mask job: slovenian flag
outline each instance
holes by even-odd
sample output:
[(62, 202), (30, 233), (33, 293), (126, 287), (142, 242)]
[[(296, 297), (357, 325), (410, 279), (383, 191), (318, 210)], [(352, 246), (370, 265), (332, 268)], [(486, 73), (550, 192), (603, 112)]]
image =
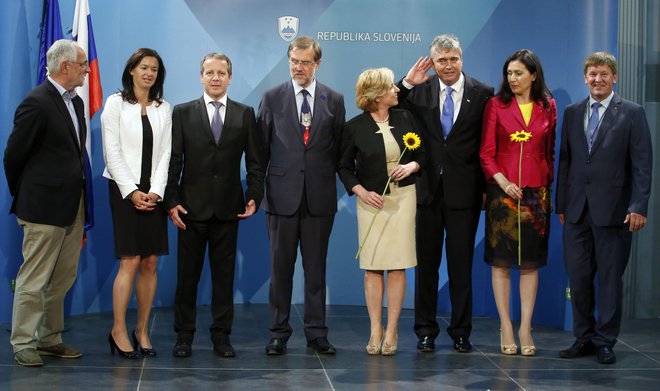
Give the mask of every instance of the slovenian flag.
[(64, 38), (62, 31), (60, 13), (58, 0), (44, 0), (44, 12), (42, 20), (40, 40), (39, 62), (37, 80), (37, 85), (41, 84), (46, 78), (48, 74), (46, 55), (47, 51), (55, 41)]
[(101, 109), (103, 95), (100, 80), (100, 76), (97, 55), (88, 0), (76, 0), (72, 34), (73, 38), (78, 44), (87, 54), (90, 69), (90, 73), (86, 79), (85, 84), (77, 90), (78, 95), (83, 99), (86, 111), (85, 114), (87, 129), (86, 146), (87, 155), (86, 164), (86, 185), (85, 194), (87, 202), (86, 207), (85, 230), (91, 229), (94, 224), (93, 208), (92, 175), (90, 161), (91, 163), (91, 152), (90, 119)]

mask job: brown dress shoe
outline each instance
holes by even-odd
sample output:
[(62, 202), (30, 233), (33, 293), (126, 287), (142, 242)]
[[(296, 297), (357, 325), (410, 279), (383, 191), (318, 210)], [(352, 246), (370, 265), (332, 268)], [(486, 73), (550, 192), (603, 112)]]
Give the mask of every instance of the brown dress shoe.
[(37, 353), (42, 356), (52, 356), (69, 359), (78, 358), (82, 356), (82, 354), (79, 350), (66, 346), (62, 343), (48, 347), (37, 347)]
[(14, 358), (16, 362), (23, 366), (30, 367), (38, 367), (43, 366), (43, 362), (41, 358), (33, 348), (28, 348), (19, 351), (15, 353)]

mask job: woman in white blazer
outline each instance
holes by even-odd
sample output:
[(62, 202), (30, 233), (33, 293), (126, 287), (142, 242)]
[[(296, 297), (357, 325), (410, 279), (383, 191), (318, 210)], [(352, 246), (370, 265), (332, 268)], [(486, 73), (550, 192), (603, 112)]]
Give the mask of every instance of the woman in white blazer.
[[(171, 106), (162, 98), (165, 69), (161, 58), (155, 50), (143, 48), (137, 50), (127, 61), (122, 77), (123, 91), (108, 97), (101, 117), (104, 158), (106, 166), (103, 176), (109, 179), (109, 197), (112, 214), (115, 249), (115, 256), (120, 262), (113, 288), (113, 301), (114, 323), (108, 338), (112, 354), (116, 349), (120, 356), (131, 359), (156, 356), (156, 352), (151, 346), (147, 325), (157, 285), (157, 256), (168, 254), (168, 246), (166, 214), (160, 203), (166, 187), (171, 148)], [(129, 339), (125, 317), (134, 284), (137, 298), (137, 323)]]

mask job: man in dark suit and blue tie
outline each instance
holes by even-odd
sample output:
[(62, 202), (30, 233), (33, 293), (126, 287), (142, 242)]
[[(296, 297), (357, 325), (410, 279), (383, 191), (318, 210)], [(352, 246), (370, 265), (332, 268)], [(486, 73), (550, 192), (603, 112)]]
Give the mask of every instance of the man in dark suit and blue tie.
[(269, 298), (271, 317), (271, 339), (265, 350), (268, 355), (286, 354), (287, 342), (293, 331), (289, 323), (294, 269), (299, 243), (303, 264), (305, 284), (304, 303), (304, 331), (308, 346), (322, 354), (335, 354), (335, 348), (328, 342), (325, 312), (326, 288), (326, 259), (329, 239), (337, 207), (336, 175), (341, 133), (345, 119), (344, 96), (315, 80), (315, 73), (321, 63), (322, 53), (320, 45), (313, 38), (302, 36), (291, 42), (288, 49), (291, 79), (263, 93), (257, 117), (258, 127), (266, 152), (268, 166), (265, 184), (265, 205), (271, 249), (271, 276)]
[[(623, 99), (612, 90), (617, 80), (617, 64), (613, 54), (597, 51), (586, 58), (584, 66), (584, 79), (590, 93), (588, 98), (566, 108), (563, 119), (557, 187), (556, 209), (563, 227), (564, 257), (570, 285), (573, 314), (573, 332), (577, 340), (570, 348), (560, 352), (561, 358), (575, 358), (596, 352), (599, 363), (610, 364), (617, 360), (612, 349), (619, 335), (622, 309), (622, 279), (630, 254), (632, 234), (645, 226), (651, 186), (652, 156), (650, 133), (644, 109), (639, 105)], [(595, 289), (594, 278), (597, 274), (598, 290)]]
[[(222, 357), (235, 357), (235, 352), (229, 337), (233, 321), (233, 285), (239, 220), (253, 215), (263, 196), (263, 182), (264, 170), (263, 151), (258, 139), (254, 109), (228, 98), (226, 92), (232, 78), (232, 62), (225, 54), (210, 53), (201, 60), (200, 76), (204, 89), (203, 97), (174, 107), (172, 119), (172, 150), (166, 191), (164, 201), (171, 219), (178, 229), (177, 280), (174, 309), (175, 314), (174, 325), (178, 337), (172, 353), (176, 357), (190, 357), (195, 330), (197, 291), (207, 245), (209, 256), (212, 285), (211, 309), (213, 320), (210, 330), (215, 353)], [(247, 191), (244, 195), (241, 183), (241, 160), (245, 153)]]
[[(431, 353), (435, 348), (434, 340), (440, 332), (436, 316), (438, 299), (439, 269), (442, 257), (443, 238), (445, 242), (451, 306), (451, 320), (447, 330), (456, 351), (462, 353), (472, 351), (469, 339), (472, 327), (472, 267), (475, 236), (484, 198), (485, 178), (480, 166), (479, 155), (483, 112), (486, 102), (494, 93), (494, 88), (462, 73), (463, 58), (460, 42), (455, 35), (440, 35), (435, 38), (430, 47), (430, 57), (420, 58), (398, 85), (400, 106), (413, 112), (421, 126), (427, 160), (417, 182), (416, 246), (418, 263), (415, 274), (415, 319), (414, 330), (418, 338), (417, 350)], [(425, 75), (433, 67), (436, 75)]]
[(83, 356), (79, 350), (65, 346), (62, 341), (65, 296), (75, 281), (83, 235), (83, 225), (85, 214), (84, 178), (86, 127), (83, 102), (74, 89), (83, 85), (86, 76), (90, 71), (85, 53), (74, 41), (58, 39), (47, 52), (48, 78), (29, 93), (16, 110), (13, 130), (8, 140), (4, 156), (4, 167), (10, 192), (13, 197), (11, 209), (23, 231), (23, 263), (17, 275), (13, 308), (11, 341), (17, 362), (24, 366), (43, 366), (41, 355), (71, 358)]

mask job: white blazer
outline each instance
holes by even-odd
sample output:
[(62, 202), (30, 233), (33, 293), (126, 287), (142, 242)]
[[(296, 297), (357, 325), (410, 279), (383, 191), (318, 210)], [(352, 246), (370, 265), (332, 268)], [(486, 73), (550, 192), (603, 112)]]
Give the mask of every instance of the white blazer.
[[(104, 161), (106, 165), (103, 176), (116, 182), (123, 198), (127, 197), (132, 191), (136, 190), (140, 180), (142, 153), (142, 133), (141, 106), (123, 101), (121, 95), (117, 93), (107, 98), (101, 118)], [(158, 107), (154, 101), (147, 109), (147, 115), (153, 131), (153, 145), (151, 179), (151, 185), (149, 191), (163, 197), (167, 181), (170, 156), (171, 152), (171, 130), (172, 124), (170, 104), (164, 100)]]

